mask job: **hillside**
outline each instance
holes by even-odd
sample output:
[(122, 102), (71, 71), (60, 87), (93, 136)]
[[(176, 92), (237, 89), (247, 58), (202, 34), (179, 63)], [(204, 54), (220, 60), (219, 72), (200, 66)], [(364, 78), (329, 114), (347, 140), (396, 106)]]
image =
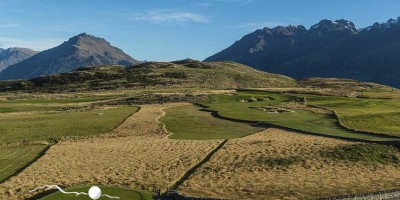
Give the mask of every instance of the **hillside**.
[(36, 54), (37, 52), (27, 48), (15, 48), (1, 49), (0, 47), (0, 72), (10, 66), (20, 62)]
[(29, 79), (45, 75), (67, 72), (81, 67), (90, 66), (111, 65), (115, 64), (120, 65), (130, 65), (139, 63), (139, 62), (123, 52), (123, 51), (113, 46), (104, 39), (83, 33), (69, 39), (69, 40), (56, 47), (39, 53), (19, 63), (8, 67), (7, 69), (0, 73), (0, 80), (23, 79)]
[(339, 20), (333, 21), (327, 20), (323, 20), (307, 29), (303, 26), (279, 26), (275, 28), (263, 28), (247, 35), (226, 49), (206, 59), (205, 61), (232, 61), (248, 65), (269, 72), (282, 74), (299, 79), (313, 77), (325, 77), (348, 78), (361, 81), (374, 82), (397, 87), (400, 87), (400, 80), (398, 76), (400, 69), (400, 39), (398, 36), (400, 32), (400, 17), (396, 20), (391, 19), (385, 23), (375, 23), (374, 25), (361, 29), (357, 28), (353, 22), (346, 20)]
[(231, 62), (219, 62), (205, 63), (193, 60), (185, 60), (173, 62), (150, 62), (128, 67), (118, 65), (114, 65), (97, 67), (81, 68), (70, 72), (45, 76), (25, 81), (6, 81), (0, 82), (0, 91), (25, 90), (35, 90), (58, 91), (67, 90), (71, 91), (125, 88), (147, 88), (151, 87), (166, 88), (184, 88), (188, 87), (205, 88), (218, 88), (222, 89), (233, 88), (264, 87), (289, 87), (295, 85), (295, 80), (285, 76), (263, 72), (254, 69), (247, 66)]

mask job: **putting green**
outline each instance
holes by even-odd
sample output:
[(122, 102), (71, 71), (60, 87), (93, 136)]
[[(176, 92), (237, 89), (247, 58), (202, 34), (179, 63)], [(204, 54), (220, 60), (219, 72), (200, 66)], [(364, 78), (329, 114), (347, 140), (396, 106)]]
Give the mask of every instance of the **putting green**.
[[(152, 198), (152, 193), (148, 191), (139, 191), (127, 189), (110, 187), (100, 187), (102, 191), (102, 194), (105, 194), (116, 197), (119, 197), (119, 200), (151, 200)], [(60, 192), (56, 192), (40, 199), (41, 200), (92, 200), (88, 197), (90, 196), (82, 195), (77, 196), (73, 194), (64, 194)], [(70, 192), (72, 191), (77, 192), (83, 192), (87, 193), (90, 187), (88, 186), (83, 186), (81, 187), (72, 187), (65, 190), (65, 191)], [(102, 195), (102, 197), (97, 200), (113, 200)]]

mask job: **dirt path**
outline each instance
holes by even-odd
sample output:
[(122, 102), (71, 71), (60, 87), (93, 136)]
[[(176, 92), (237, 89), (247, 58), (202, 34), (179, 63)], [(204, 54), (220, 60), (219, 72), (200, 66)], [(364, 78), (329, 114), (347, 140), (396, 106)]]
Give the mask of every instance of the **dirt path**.
[(159, 119), (165, 115), (164, 109), (171, 107), (186, 105), (190, 105), (187, 103), (174, 103), (172, 104), (164, 104), (146, 105), (142, 105), (139, 111), (127, 119), (125, 122), (108, 134), (112, 135), (121, 136), (141, 136), (150, 137), (163, 138), (167, 133), (163, 124), (159, 122)]

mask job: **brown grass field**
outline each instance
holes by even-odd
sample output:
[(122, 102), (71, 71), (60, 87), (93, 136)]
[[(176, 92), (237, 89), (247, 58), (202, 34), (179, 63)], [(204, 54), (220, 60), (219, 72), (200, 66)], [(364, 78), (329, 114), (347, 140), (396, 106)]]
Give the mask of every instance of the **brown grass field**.
[(76, 139), (66, 140), (51, 147), (46, 154), (18, 175), (0, 185), (0, 199), (19, 199), (31, 196), (28, 191), (38, 186), (46, 184), (57, 184), (61, 186), (86, 185), (94, 184), (120, 186), (140, 189), (143, 185), (146, 189), (157, 187), (164, 188), (171, 185), (181, 177), (188, 169), (196, 164), (222, 141), (205, 141), (171, 140), (166, 139), (166, 134), (157, 119), (165, 114), (160, 110), (172, 105), (152, 105), (143, 107), (139, 111), (126, 120), (123, 124), (112, 132), (102, 137), (87, 137), (83, 139)]
[[(211, 158), (211, 160), (194, 173), (180, 188), (181, 193), (189, 196), (210, 197), (232, 199), (309, 199), (357, 193), (364, 193), (389, 189), (394, 189), (400, 187), (400, 164), (390, 164), (370, 163), (364, 162), (362, 157), (359, 161), (343, 160), (333, 160), (322, 153), (335, 148), (362, 144), (357, 143), (300, 134), (277, 129), (269, 129), (244, 138), (231, 140)], [(395, 151), (398, 157), (399, 153)]]

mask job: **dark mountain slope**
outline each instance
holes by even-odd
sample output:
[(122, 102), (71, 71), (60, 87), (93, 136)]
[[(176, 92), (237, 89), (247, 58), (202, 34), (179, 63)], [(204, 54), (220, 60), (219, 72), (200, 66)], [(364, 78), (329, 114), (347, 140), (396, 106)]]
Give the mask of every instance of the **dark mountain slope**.
[(400, 87), (400, 18), (396, 20), (390, 20), (385, 23), (376, 23), (372, 26), (362, 29), (357, 29), (352, 22), (345, 20), (335, 20), (337, 21), (324, 20), (313, 26), (308, 31), (302, 26), (277, 27), (272, 29), (266, 28), (259, 30), (247, 35), (226, 49), (206, 59), (205, 61), (234, 61), (254, 67), (258, 69), (290, 76), (298, 79), (312, 77), (330, 77), (349, 78), (362, 81), (375, 82), (393, 86)]
[(32, 57), (9, 67), (0, 74), (0, 79), (4, 80), (15, 79), (28, 79), (44, 75), (67, 72), (81, 67), (90, 66), (96, 66), (112, 64), (127, 65), (138, 64), (139, 62), (123, 52), (123, 51), (115, 47), (111, 46), (111, 44), (102, 38), (98, 38), (84, 33), (71, 38), (67, 41), (56, 47), (39, 53)]

